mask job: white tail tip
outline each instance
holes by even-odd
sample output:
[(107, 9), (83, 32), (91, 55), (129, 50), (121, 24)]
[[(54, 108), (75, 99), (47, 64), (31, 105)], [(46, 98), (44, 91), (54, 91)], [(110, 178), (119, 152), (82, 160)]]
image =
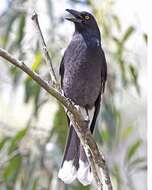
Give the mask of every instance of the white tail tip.
[(64, 183), (69, 184), (73, 182), (74, 179), (75, 181), (77, 171), (76, 170), (76, 169), (73, 164), (73, 161), (71, 160), (69, 161), (64, 161), (62, 168), (59, 170), (58, 176)]
[(77, 178), (80, 182), (81, 183), (85, 186), (91, 184), (93, 179), (93, 175), (91, 171), (90, 170), (90, 166), (88, 162), (83, 162), (81, 159), (79, 162), (79, 168), (77, 174)]

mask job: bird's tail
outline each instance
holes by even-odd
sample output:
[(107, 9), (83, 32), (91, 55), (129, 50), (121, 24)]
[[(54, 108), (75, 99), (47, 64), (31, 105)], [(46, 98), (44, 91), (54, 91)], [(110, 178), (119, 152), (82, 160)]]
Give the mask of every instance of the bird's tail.
[(69, 132), (69, 134), (65, 151), (61, 167), (59, 171), (58, 176), (64, 183), (70, 184), (74, 180), (77, 178), (83, 185), (88, 185), (91, 183), (92, 179), (92, 175), (89, 163), (87, 159), (87, 157), (81, 144), (80, 145), (80, 141), (72, 125), (70, 125)]
[(72, 125), (70, 125), (69, 128), (69, 133), (66, 146), (62, 163), (61, 167), (59, 171), (58, 176), (64, 183), (70, 184), (75, 179), (77, 175), (77, 171), (79, 166), (79, 148), (80, 142), (78, 137)]
[(85, 152), (81, 144), (80, 143), (79, 150), (79, 167), (77, 173), (77, 178), (81, 184), (82, 183), (84, 186), (87, 185), (91, 184), (91, 183), (93, 179), (93, 175), (91, 171), (91, 168), (89, 163)]

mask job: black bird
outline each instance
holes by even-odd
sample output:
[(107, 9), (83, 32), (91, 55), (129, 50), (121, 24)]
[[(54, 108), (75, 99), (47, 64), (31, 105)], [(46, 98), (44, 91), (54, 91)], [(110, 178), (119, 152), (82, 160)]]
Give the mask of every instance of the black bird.
[[(73, 101), (75, 104), (80, 106), (82, 113), (86, 119), (89, 119), (89, 128), (93, 134), (96, 120), (99, 112), (100, 106), (101, 96), (104, 92), (105, 84), (107, 76), (107, 66), (105, 56), (101, 46), (101, 41), (100, 32), (96, 21), (93, 15), (87, 12), (79, 12), (75, 10), (70, 9), (66, 9), (72, 16), (66, 19), (73, 22), (75, 26), (75, 31), (71, 41), (65, 52), (60, 65), (61, 85), (64, 95)], [(76, 177), (83, 185), (87, 185), (91, 183), (93, 178), (90, 166), (83, 148), (75, 131), (68, 117), (69, 134), (63, 160), (58, 176), (61, 180), (68, 184), (72, 182)]]

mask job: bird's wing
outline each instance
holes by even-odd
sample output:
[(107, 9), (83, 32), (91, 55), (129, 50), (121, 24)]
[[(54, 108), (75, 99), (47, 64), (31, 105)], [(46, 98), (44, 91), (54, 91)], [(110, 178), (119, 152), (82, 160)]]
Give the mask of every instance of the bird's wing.
[(59, 73), (61, 77), (61, 88), (63, 84), (64, 68), (64, 61), (65, 53), (64, 56), (63, 56), (60, 64)]
[(95, 103), (95, 109), (94, 114), (90, 127), (91, 133), (93, 133), (97, 117), (99, 113), (100, 108), (101, 96), (104, 92), (106, 80), (107, 80), (107, 65), (104, 53), (102, 50), (102, 62), (101, 77), (101, 89), (97, 99)]
[(61, 88), (63, 85), (64, 72), (65, 68), (64, 70), (64, 64), (66, 64), (66, 63), (71, 55), (70, 56), (70, 52), (73, 52), (70, 50), (75, 49), (75, 43), (73, 43), (71, 42), (65, 51), (63, 57), (62, 57), (59, 69), (59, 73), (61, 77)]
[(101, 93), (100, 93), (95, 103), (95, 109), (92, 121), (90, 126), (90, 130), (92, 134), (93, 133), (96, 121), (100, 108), (101, 97)]
[(101, 94), (104, 93), (105, 85), (107, 78), (107, 64), (104, 52), (102, 50), (102, 64), (101, 77), (102, 86), (101, 87)]

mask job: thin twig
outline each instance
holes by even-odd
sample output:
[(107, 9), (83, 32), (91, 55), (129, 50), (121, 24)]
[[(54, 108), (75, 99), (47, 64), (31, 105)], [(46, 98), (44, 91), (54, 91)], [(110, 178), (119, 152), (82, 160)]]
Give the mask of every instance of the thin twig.
[(54, 70), (53, 67), (52, 61), (48, 51), (47, 46), (44, 39), (41, 28), (40, 27), (40, 26), (37, 13), (35, 12), (34, 12), (31, 18), (32, 18), (33, 22), (34, 21), (38, 31), (39, 32), (43, 47), (44, 55), (45, 53), (45, 58), (46, 62), (48, 62), (50, 66), (50, 71), (51, 81), (55, 87), (57, 84), (57, 78)]

